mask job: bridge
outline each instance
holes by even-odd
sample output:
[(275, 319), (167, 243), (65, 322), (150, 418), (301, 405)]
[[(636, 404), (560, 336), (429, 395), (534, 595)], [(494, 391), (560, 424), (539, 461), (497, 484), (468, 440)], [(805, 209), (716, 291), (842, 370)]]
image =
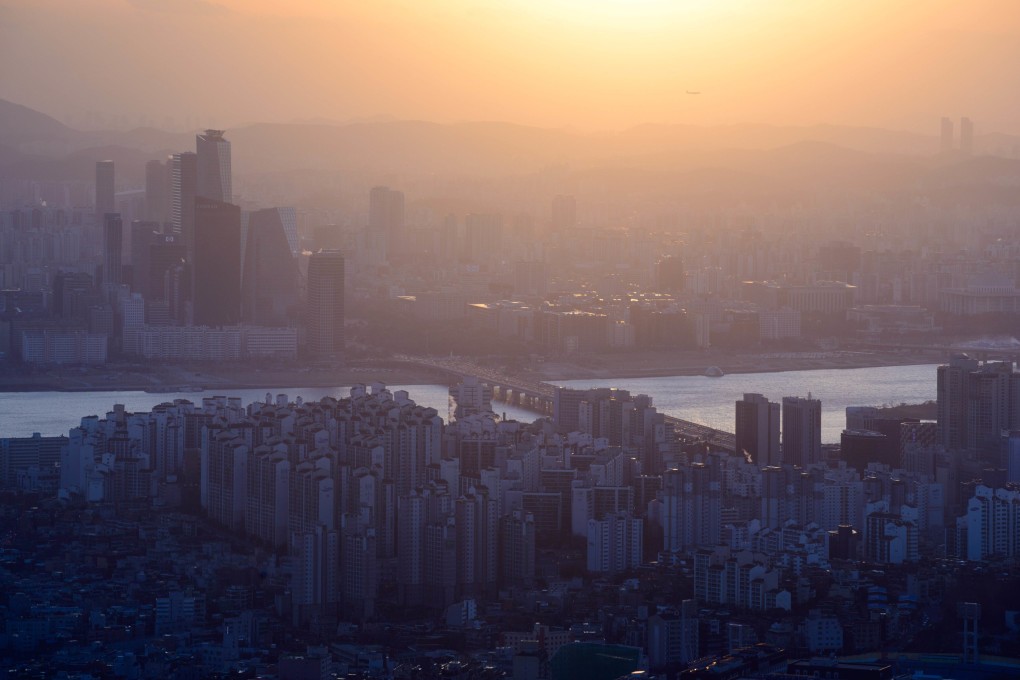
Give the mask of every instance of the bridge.
[[(394, 358), (400, 362), (423, 366), (446, 374), (456, 381), (473, 376), (492, 388), (494, 399), (546, 416), (553, 416), (556, 386), (542, 381), (534, 381), (518, 376), (509, 376), (498, 371), (461, 358), (434, 358), (399, 355)], [(665, 421), (673, 426), (675, 433), (684, 440), (703, 440), (713, 449), (735, 452), (735, 434), (664, 414)]]

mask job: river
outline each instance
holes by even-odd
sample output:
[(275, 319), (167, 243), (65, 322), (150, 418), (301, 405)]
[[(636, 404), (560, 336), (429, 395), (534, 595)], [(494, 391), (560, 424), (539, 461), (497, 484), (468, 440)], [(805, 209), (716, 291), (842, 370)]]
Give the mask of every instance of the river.
[[(845, 423), (845, 408), (849, 406), (918, 403), (936, 399), (936, 365), (919, 365), (871, 368), (796, 371), (728, 375), (718, 378), (691, 376), (649, 378), (556, 381), (556, 384), (574, 387), (618, 387), (651, 395), (656, 406), (665, 413), (728, 431), (734, 428), (734, 403), (746, 392), (762, 393), (771, 400), (779, 400), (784, 396), (805, 396), (809, 393), (822, 401), (822, 439), (824, 443), (837, 442)], [(264, 400), (267, 390), (242, 389), (238, 390), (154, 394), (138, 391), (46, 392), (0, 392), (0, 437), (25, 437), (37, 432), (45, 436), (63, 435), (78, 424), (82, 416), (106, 414), (116, 404), (123, 404), (128, 411), (144, 411), (176, 398), (185, 398), (197, 402), (204, 396), (223, 394), (241, 397), (244, 403)], [(446, 419), (449, 411), (448, 390), (444, 385), (393, 385), (390, 390), (406, 389), (416, 402), (435, 408)], [(345, 396), (350, 387), (324, 388), (292, 388), (268, 389), (274, 395), (284, 393), (292, 399), (299, 396), (306, 400), (316, 400), (324, 396)], [(525, 410), (495, 402), (494, 409), (512, 418), (530, 420), (537, 416)]]
[(822, 443), (838, 443), (845, 424), (845, 409), (849, 406), (873, 406), (921, 403), (936, 400), (936, 364), (869, 368), (814, 370), (748, 374), (732, 374), (714, 378), (699, 376), (664, 377), (631, 379), (560, 381), (556, 384), (578, 388), (591, 387), (617, 387), (653, 396), (653, 404), (661, 411), (680, 418), (731, 432), (735, 426), (735, 403), (745, 393), (761, 393), (771, 401), (780, 401), (785, 396), (811, 396), (822, 401)]

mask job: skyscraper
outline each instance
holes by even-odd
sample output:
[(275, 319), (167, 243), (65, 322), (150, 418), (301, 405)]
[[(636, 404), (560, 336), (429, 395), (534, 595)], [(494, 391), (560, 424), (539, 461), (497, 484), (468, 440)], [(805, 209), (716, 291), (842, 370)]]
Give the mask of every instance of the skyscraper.
[(153, 234), (150, 238), (146, 262), (147, 278), (143, 284), (147, 302), (171, 301), (170, 293), (173, 288), (172, 283), (168, 278), (173, 269), (185, 266), (186, 251), (179, 238), (171, 234)]
[(978, 368), (979, 362), (962, 353), (951, 356), (950, 363), (937, 367), (937, 415), (940, 443), (948, 450), (961, 450), (966, 447), (967, 437), (967, 387), (969, 374)]
[(307, 320), (309, 350), (313, 355), (328, 356), (341, 354), (344, 349), (344, 259), (340, 251), (332, 250), (313, 253), (309, 261), (307, 289), (308, 293)]
[(278, 207), (274, 209), (277, 213), (282, 225), (287, 241), (289, 247), (293, 255), (299, 254), (299, 240), (297, 230), (297, 210), (293, 207)]
[(784, 397), (782, 404), (782, 458), (784, 462), (803, 467), (821, 461), (821, 401), (813, 398)]
[(378, 186), (371, 189), (370, 193), (369, 214), (369, 242), (375, 244), (382, 243), (382, 257), (391, 258), (402, 250), (402, 240), (404, 233), (405, 210), (403, 192), (390, 189), (384, 186)]
[(149, 295), (148, 289), (149, 281), (149, 265), (150, 247), (158, 238), (162, 238), (160, 231), (160, 226), (157, 222), (151, 221), (134, 220), (131, 224), (130, 259), (132, 270), (131, 291), (141, 293), (148, 301)]
[(115, 196), (115, 175), (114, 162), (110, 160), (96, 161), (95, 178), (96, 193), (95, 198), (95, 207), (97, 216), (102, 217), (109, 213), (116, 213)]
[(943, 154), (947, 154), (952, 152), (954, 147), (954, 125), (952, 119), (948, 117), (943, 117), (941, 120), (941, 140), (940, 149)]
[(231, 144), (223, 136), (225, 131), (209, 129), (196, 137), (197, 167), (197, 196), (228, 203), (232, 202)]
[(1020, 374), (1014, 372), (1012, 362), (989, 362), (982, 364), (961, 353), (952, 357), (949, 364), (940, 366), (937, 373), (937, 410), (940, 443), (948, 450), (966, 450), (993, 464), (1001, 464), (1000, 453), (1002, 449), (1004, 432), (1020, 426)]
[(973, 152), (973, 141), (974, 127), (972, 121), (967, 117), (962, 117), (960, 121), (960, 152), (966, 155), (971, 155)]
[(197, 188), (197, 154), (189, 152), (183, 152), (172, 155), (169, 161), (171, 194), (170, 209), (170, 218), (173, 233), (179, 235), (187, 252), (189, 261), (191, 261), (194, 253), (194, 236), (195, 214), (194, 207)]
[(272, 208), (250, 213), (242, 272), (242, 318), (251, 323), (264, 326), (286, 326), (290, 313), (298, 305), (298, 273), (297, 264), (291, 253), (280, 209)]
[(780, 403), (769, 402), (762, 394), (746, 393), (742, 400), (736, 402), (736, 422), (735, 431), (737, 452), (749, 455), (752, 461), (760, 467), (781, 464), (780, 449)]
[(193, 296), (193, 317), (195, 325), (221, 326), (237, 324), (240, 316), (240, 208), (235, 205), (205, 198), (196, 198), (195, 203), (195, 240), (193, 274), (194, 283)]
[(104, 218), (104, 236), (103, 249), (104, 259), (103, 280), (105, 284), (117, 285), (122, 282), (122, 258), (123, 236), (123, 226), (120, 214), (116, 213), (105, 213)]

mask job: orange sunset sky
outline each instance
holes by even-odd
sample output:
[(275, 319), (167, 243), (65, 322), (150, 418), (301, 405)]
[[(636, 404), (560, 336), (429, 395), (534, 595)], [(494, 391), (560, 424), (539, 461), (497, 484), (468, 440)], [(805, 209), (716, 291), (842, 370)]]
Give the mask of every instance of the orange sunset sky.
[(647, 122), (714, 124), (749, 122), (796, 125), (822, 123), (883, 126), (935, 133), (939, 116), (971, 116), (982, 131), (1020, 132), (1020, 3), (1016, 0), (903, 0), (120, 0), (0, 0), (0, 96), (72, 122), (86, 110), (145, 118), (158, 127), (169, 117), (227, 126), (256, 121), (343, 120), (372, 116), (441, 121), (494, 120), (586, 130), (619, 129)]

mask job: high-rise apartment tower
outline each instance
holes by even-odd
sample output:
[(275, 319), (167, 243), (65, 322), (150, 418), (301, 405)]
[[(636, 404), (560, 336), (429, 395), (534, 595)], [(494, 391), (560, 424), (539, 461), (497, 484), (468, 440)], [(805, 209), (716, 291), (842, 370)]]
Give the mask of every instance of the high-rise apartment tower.
[(307, 289), (308, 297), (307, 312), (308, 348), (312, 354), (320, 356), (334, 356), (342, 354), (344, 347), (344, 259), (342, 253), (336, 250), (322, 250), (312, 255), (308, 263)]

